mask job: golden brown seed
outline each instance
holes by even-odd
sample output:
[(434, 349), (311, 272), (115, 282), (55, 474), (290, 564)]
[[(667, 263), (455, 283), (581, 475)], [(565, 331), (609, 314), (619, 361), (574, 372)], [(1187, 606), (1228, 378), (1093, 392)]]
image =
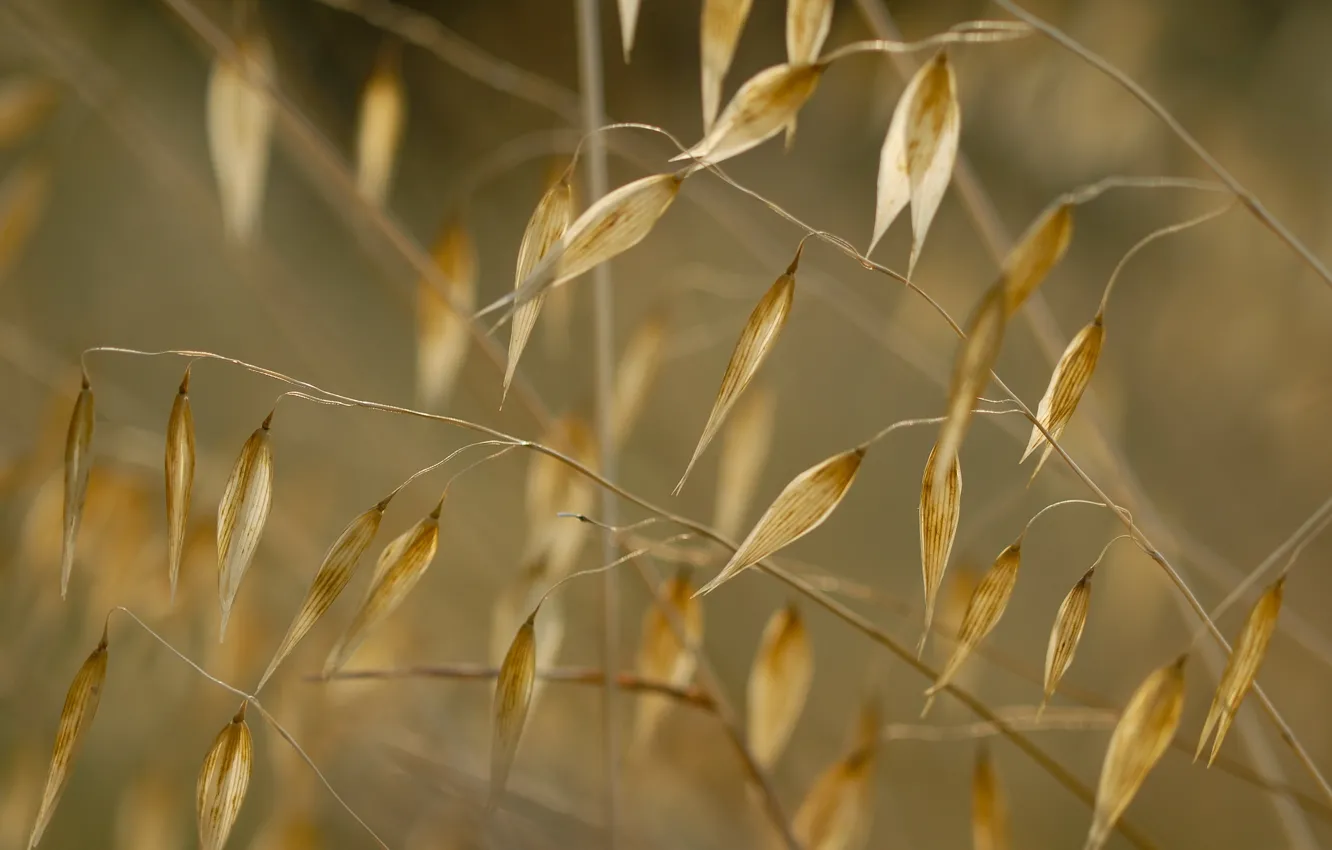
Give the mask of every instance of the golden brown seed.
[(912, 276), (927, 233), (950, 180), (960, 137), (960, 108), (957, 100), (955, 75), (946, 53), (941, 51), (916, 72), (899, 101), (881, 151), (876, 197), (875, 225), (870, 247), (871, 251), (904, 207), (911, 205), (913, 240), (907, 275)]
[(629, 63), (635, 37), (636, 26), (641, 0), (616, 0), (621, 28), (621, 36), (624, 61)]
[(169, 415), (166, 434), (165, 477), (166, 509), (168, 534), (168, 565), (171, 597), (174, 602), (189, 515), (196, 459), (194, 425), (188, 392), (190, 373), (188, 366)]
[(833, 13), (833, 0), (788, 0), (786, 22), (786, 41), (788, 62), (793, 65), (813, 63), (817, 59), (829, 32)]
[(417, 398), (420, 406), (427, 409), (437, 409), (448, 401), (467, 354), (470, 340), (470, 314), (474, 307), (477, 282), (476, 250), (470, 235), (460, 222), (450, 222), (443, 230), (433, 249), (433, 259), (444, 280), (444, 290), (438, 289), (431, 279), (423, 277), (418, 284), (417, 319)]
[(928, 457), (923, 475), (920, 505), (918, 509), (925, 603), (924, 624), (918, 647), (918, 656), (923, 650), (932, 626), (938, 591), (942, 582), (959, 523), (962, 492), (962, 479), (959, 459), (955, 456), (942, 488), (935, 487), (937, 443)]
[(722, 444), (719, 454), (717, 484), (713, 524), (722, 535), (732, 539), (739, 534), (771, 447), (776, 417), (776, 407), (774, 395), (763, 386), (750, 388), (736, 405), (722, 433)]
[(945, 462), (955, 457), (962, 445), (975, 403), (990, 379), (991, 371), (1002, 346), (1006, 323), (1003, 279), (983, 294), (966, 327), (966, 338), (962, 341), (954, 363), (945, 415), (936, 444), (939, 462), (935, 469), (934, 487), (941, 490), (945, 485), (944, 477), (951, 469)]
[(492, 712), (491, 765), (490, 789), (488, 808), (496, 806), (503, 793), (524, 727), (531, 699), (536, 670), (536, 642), (534, 622), (537, 612), (533, 611), (517, 632), (501, 665), (495, 689)]
[(237, 46), (239, 64), (221, 56), (215, 60), (209, 78), (207, 100), (207, 128), (210, 152), (221, 198), (222, 216), (228, 238), (240, 243), (249, 242), (258, 227), (267, 175), (273, 122), (273, 106), (265, 87), (274, 79), (275, 67), (269, 42), (261, 34), (252, 32), (241, 39)]
[(1153, 671), (1141, 684), (1132, 696), (1111, 737), (1099, 781), (1091, 827), (1084, 850), (1099, 850), (1155, 765), (1168, 747), (1178, 726), (1184, 702), (1186, 653), (1170, 664)]
[(750, 11), (752, 0), (704, 0), (701, 23), (702, 104), (704, 133), (708, 132), (715, 121), (720, 104), (723, 81), (730, 67), (740, 35)]
[(1010, 829), (1006, 803), (988, 750), (983, 744), (977, 751), (973, 775), (972, 795), (973, 850), (1007, 850), (1010, 846)]
[(793, 819), (792, 832), (805, 850), (856, 850), (862, 846), (869, 833), (873, 815), (872, 797), (875, 756), (875, 748), (858, 748), (849, 755), (835, 763), (821, 774), (807, 793)]
[(71, 416), (66, 440), (64, 459), (64, 492), (63, 531), (61, 555), (61, 597), (65, 599), (75, 554), (75, 546), (84, 505), (92, 462), (92, 441), (94, 429), (95, 409), (94, 397), (86, 373)]
[[(1104, 330), (1102, 318), (1099, 312), (1092, 322), (1077, 333), (1064, 351), (1054, 370), (1048, 387), (1038, 406), (1037, 419), (1053, 438), (1058, 439), (1071, 419), (1082, 396), (1090, 383), (1104, 340)], [(1033, 478), (1046, 461), (1053, 447), (1047, 442), (1040, 430), (1033, 426), (1031, 437), (1021, 460), (1025, 460), (1038, 446), (1044, 443), (1044, 449), (1033, 473)]]
[(814, 672), (814, 659), (806, 628), (798, 609), (794, 604), (774, 612), (765, 626), (748, 680), (747, 693), (747, 738), (752, 753), (759, 766), (770, 769), (780, 757), (803, 710)]
[(362, 195), (375, 204), (382, 206), (387, 198), (406, 117), (406, 98), (400, 73), (396, 48), (389, 48), (383, 53), (361, 96), (357, 138), (357, 186)]
[[(704, 623), (701, 603), (693, 594), (693, 589), (686, 574), (681, 573), (664, 582), (659, 599), (644, 614), (636, 667), (638, 674), (648, 681), (661, 682), (680, 687), (688, 685), (696, 669), (697, 653), (703, 638)], [(647, 745), (671, 704), (671, 700), (663, 695), (647, 694), (639, 697), (636, 702), (635, 739), (639, 746)], [(684, 643), (677, 635), (677, 623), (683, 633)]]
[(968, 602), (957, 638), (957, 645), (934, 685), (926, 691), (927, 700), (922, 716), (928, 711), (936, 694), (950, 682), (975, 648), (998, 623), (1006, 609), (1016, 583), (1021, 559), (1021, 538), (1001, 551), (994, 563), (977, 584)]
[[(513, 637), (551, 583), (543, 562), (537, 561), (522, 570), (497, 597), (492, 615), (489, 658), (494, 665), (501, 664), (511, 644)], [(541, 603), (541, 615), (536, 624), (537, 667), (540, 671), (553, 665), (561, 649), (565, 631), (563, 605), (559, 596), (554, 594)], [(533, 686), (531, 702), (535, 706), (546, 682), (538, 677)]]
[(777, 279), (760, 300), (749, 317), (736, 344), (723, 376), (714, 404), (699, 440), (683, 475), (673, 491), (679, 493), (698, 459), (709, 444), (775, 344), (789, 316), (795, 292), (795, 276), (803, 247), (803, 242), (786, 272)]
[(101, 641), (80, 667), (71, 683), (61, 712), (49, 770), (39, 809), (28, 843), (29, 850), (37, 846), (51, 818), (68, 781), (74, 757), (77, 753), (83, 737), (95, 716), (107, 670), (107, 636), (104, 630)]
[[(519, 248), (514, 288), (519, 287), (539, 261), (557, 244), (570, 225), (573, 213), (572, 189), (567, 174), (563, 174), (544, 193), (526, 226)], [(503, 390), (505, 397), (514, 376), (519, 360), (537, 320), (547, 294), (543, 292), (518, 307), (515, 311), (512, 324)]]
[(331, 607), (348, 583), (363, 554), (376, 535), (389, 499), (387, 498), (358, 516), (345, 528), (326, 553), (303, 602), (256, 688), (256, 693), (261, 690), (278, 667), (319, 619)]
[(223, 640), (236, 594), (255, 553), (271, 506), (274, 470), (270, 432), (271, 413), (245, 443), (227, 481), (218, 509), (217, 536), (221, 614), (219, 641)]
[(675, 157), (671, 161), (692, 160), (715, 164), (754, 148), (781, 132), (792, 120), (813, 93), (826, 66), (813, 64), (782, 64), (765, 69), (744, 83), (725, 108), (709, 132), (688, 151)]
[(680, 173), (652, 175), (623, 185), (601, 197), (571, 224), (563, 237), (532, 269), (517, 286), (511, 300), (517, 307), (549, 290), (573, 279), (632, 247), (646, 237), (677, 196), (686, 174)]
[(823, 523), (836, 508), (851, 486), (865, 453), (865, 447), (858, 447), (829, 458), (804, 471), (786, 486), (755, 525), (721, 572), (699, 591), (700, 595), (707, 594), (740, 572), (809, 533)]
[(1011, 316), (1019, 309), (1029, 295), (1037, 289), (1052, 268), (1063, 256), (1072, 236), (1072, 204), (1063, 203), (1048, 210), (1029, 227), (1005, 260), (1002, 276), (1004, 282), (1006, 315)]
[(330, 652), (322, 673), (327, 676), (340, 669), (370, 633), (392, 614), (424, 575), (437, 551), (439, 531), (438, 521), (444, 501), (442, 497), (435, 509), (406, 532), (386, 546), (377, 566), (375, 577), (364, 601), (343, 635)]
[(1045, 666), (1043, 698), (1038, 713), (1042, 712), (1056, 691), (1060, 681), (1072, 662), (1082, 635), (1089, 612), (1093, 567), (1078, 581), (1065, 597), (1057, 613), (1048, 644)]
[(246, 704), (243, 704), (230, 723), (220, 732), (206, 755), (197, 781), (196, 796), (200, 850), (221, 850), (225, 845), (244, 801), (253, 768), (253, 747), (252, 736), (245, 719)]
[(1265, 590), (1254, 605), (1235, 644), (1209, 709), (1195, 755), (1196, 761), (1214, 727), (1216, 732), (1208, 762), (1209, 768), (1215, 759), (1236, 713), (1251, 687), (1264, 659), (1272, 636), (1276, 628), (1283, 597), (1285, 577), (1283, 576)]
[(666, 339), (666, 323), (664, 314), (657, 313), (650, 316), (631, 334), (617, 365), (612, 393), (611, 428), (612, 445), (620, 446), (631, 432), (644, 407), (661, 363)]

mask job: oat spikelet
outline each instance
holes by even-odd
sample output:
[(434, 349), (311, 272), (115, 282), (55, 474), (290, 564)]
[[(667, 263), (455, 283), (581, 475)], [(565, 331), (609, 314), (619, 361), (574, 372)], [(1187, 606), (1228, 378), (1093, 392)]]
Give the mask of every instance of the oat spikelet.
[(273, 106), (264, 87), (274, 79), (275, 69), (270, 45), (262, 35), (252, 32), (238, 41), (237, 48), (239, 65), (222, 56), (215, 60), (209, 77), (207, 99), (207, 128), (210, 152), (219, 189), (224, 226), (230, 239), (244, 244), (251, 239), (259, 223), (269, 159), (273, 121)]
[(377, 565), (376, 575), (367, 596), (343, 635), (330, 652), (323, 669), (324, 676), (328, 676), (340, 669), (370, 633), (393, 613), (423, 576), (433, 560), (438, 545), (439, 529), (438, 521), (444, 502), (442, 498), (434, 510), (387, 546)]
[(75, 554), (75, 546), (84, 505), (92, 462), (92, 441), (94, 429), (95, 405), (88, 376), (84, 373), (81, 390), (76, 400), (67, 433), (64, 458), (64, 489), (63, 532), (61, 554), (61, 597), (65, 599)]
[[(1054, 438), (1058, 439), (1071, 419), (1081, 398), (1091, 381), (1104, 340), (1104, 324), (1099, 312), (1091, 323), (1080, 330), (1069, 343), (1057, 364), (1045, 393), (1038, 406), (1037, 419)], [(1040, 430), (1033, 426), (1029, 442), (1021, 460), (1025, 461), (1037, 447), (1044, 443), (1044, 449), (1033, 473), (1033, 479), (1049, 456), (1053, 446), (1047, 442)]]
[(704, 0), (701, 21), (702, 108), (704, 133), (708, 132), (712, 127), (719, 109), (723, 82), (732, 62), (737, 44), (751, 8), (752, 0)]
[(274, 470), (270, 431), (272, 412), (245, 443), (227, 481), (218, 509), (217, 528), (217, 542), (221, 612), (219, 640), (224, 640), (231, 609), (241, 582), (254, 556), (271, 506)]
[[(543, 562), (536, 561), (522, 570), (501, 592), (497, 598), (492, 612), (489, 656), (492, 664), (498, 665), (502, 663), (515, 634), (528, 614), (540, 600), (545, 589), (551, 584)], [(561, 648), (565, 631), (563, 605), (559, 596), (554, 594), (541, 603), (541, 616), (536, 623), (537, 669), (546, 669), (554, 664)], [(533, 684), (531, 703), (536, 704), (545, 683), (541, 678)]]
[(922, 716), (928, 712), (937, 693), (948, 685), (975, 648), (999, 622), (1011, 597), (1017, 579), (1021, 558), (1021, 539), (1003, 549), (991, 567), (976, 585), (968, 602), (957, 637), (957, 645), (936, 681), (926, 692), (927, 699)]
[(46, 162), (36, 157), (29, 157), (9, 170), (0, 183), (0, 277), (4, 274), (18, 258), (41, 219), (51, 188), (51, 168)]
[(814, 659), (806, 627), (797, 607), (793, 604), (774, 612), (765, 626), (747, 683), (747, 738), (753, 756), (760, 766), (770, 770), (784, 751), (805, 704), (814, 672)]
[(654, 314), (636, 328), (629, 338), (617, 364), (612, 391), (611, 440), (613, 445), (620, 446), (631, 432), (645, 405), (662, 360), (666, 339), (667, 325), (663, 314)]
[(568, 229), (561, 240), (532, 269), (515, 289), (512, 301), (519, 306), (549, 290), (573, 279), (634, 246), (644, 239), (674, 201), (686, 176), (685, 172), (646, 176), (619, 187), (603, 196), (581, 214)]
[(367, 83), (361, 97), (356, 149), (357, 153), (356, 185), (363, 196), (377, 205), (383, 205), (388, 196), (406, 117), (406, 98), (400, 73), (396, 49), (391, 48), (384, 53)]
[(992, 368), (1002, 346), (1006, 323), (1003, 279), (984, 293), (965, 327), (966, 337), (961, 343), (954, 362), (944, 420), (941, 426), (935, 449), (940, 460), (935, 469), (934, 487), (941, 490), (945, 485), (944, 479), (951, 467), (946, 462), (956, 457), (964, 440), (975, 403), (989, 381)]
[(490, 790), (487, 807), (493, 810), (502, 796), (524, 727), (532, 696), (536, 666), (536, 651), (535, 618), (538, 613), (534, 610), (518, 630), (501, 664), (493, 698), (492, 715)]
[(224, 847), (244, 801), (253, 768), (253, 744), (251, 732), (245, 720), (246, 703), (240, 709), (229, 724), (219, 733), (205, 757), (196, 786), (199, 844), (200, 850), (220, 850)]
[(870, 247), (871, 251), (903, 208), (910, 203), (913, 238), (908, 275), (912, 275), (927, 233), (950, 180), (957, 153), (960, 134), (960, 109), (957, 97), (955, 73), (946, 53), (941, 50), (913, 76), (897, 105), (881, 151), (876, 196), (875, 224)]
[(1054, 265), (1062, 258), (1071, 239), (1073, 223), (1071, 204), (1063, 203), (1048, 210), (1029, 227), (1005, 259), (1002, 276), (1004, 282), (1006, 315), (1011, 316), (1019, 309), (1029, 295), (1038, 288)]
[(623, 55), (625, 63), (629, 63), (635, 37), (637, 21), (640, 8), (641, 0), (617, 0), (620, 24)]
[(174, 603), (190, 508), (196, 457), (194, 423), (188, 392), (190, 373), (188, 366), (171, 409), (166, 431), (165, 472), (166, 511), (168, 535), (168, 566), (171, 598)]
[(788, 268), (770, 287), (752, 311), (737, 342), (722, 378), (721, 385), (702, 433), (684, 473), (674, 489), (675, 494), (679, 493), (693, 468), (774, 346), (789, 316), (795, 293), (795, 276), (803, 247), (803, 243)]
[(1254, 605), (1234, 646), (1208, 712), (1195, 755), (1196, 761), (1214, 727), (1216, 732), (1208, 761), (1209, 768), (1215, 759), (1236, 713), (1251, 687), (1265, 657), (1270, 640), (1275, 630), (1282, 602), (1285, 580), (1284, 575), (1265, 590)]
[[(701, 601), (694, 597), (687, 575), (680, 573), (665, 582), (660, 597), (644, 614), (641, 639), (637, 657), (636, 670), (646, 680), (667, 683), (677, 687), (687, 686), (693, 676), (697, 661), (696, 653), (702, 642), (704, 625)], [(672, 702), (663, 695), (646, 694), (637, 698), (634, 734), (637, 746), (647, 745)], [(679, 620), (685, 640), (684, 644), (677, 638), (672, 619)], [(670, 609), (670, 614), (663, 610), (663, 606)]]
[[(530, 461), (527, 483), (527, 509), (530, 531), (527, 559), (545, 559), (546, 569), (551, 578), (559, 578), (568, 573), (575, 561), (591, 527), (584, 523), (556, 516), (560, 512), (586, 513), (594, 508), (597, 491), (588, 480), (553, 458), (534, 453)], [(593, 428), (582, 418), (567, 416), (555, 421), (543, 443), (564, 453), (591, 469), (597, 469), (598, 449)]]
[(699, 591), (700, 595), (709, 593), (742, 571), (809, 533), (823, 523), (836, 508), (853, 483), (866, 450), (863, 446), (833, 456), (804, 471), (788, 483), (755, 525), (721, 572)]
[(1072, 663), (1084, 629), (1089, 612), (1091, 593), (1091, 582), (1094, 572), (1093, 566), (1074, 586), (1065, 597), (1057, 613), (1048, 644), (1045, 664), (1043, 697), (1038, 712), (1038, 716), (1045, 708), (1056, 691), (1063, 676)]
[(10, 75), (0, 82), (0, 148), (8, 147), (29, 134), (46, 119), (56, 105), (59, 98), (59, 90), (54, 81), (39, 77), (23, 75)]
[(816, 61), (830, 30), (833, 13), (833, 0), (788, 0), (786, 19), (786, 42), (788, 62), (793, 65), (810, 64)]
[(79, 669), (70, 685), (60, 717), (50, 767), (40, 805), (27, 845), (30, 850), (38, 845), (66, 786), (74, 759), (82, 740), (96, 713), (107, 670), (107, 636), (104, 630), (101, 640)]
[(794, 119), (798, 112), (813, 93), (826, 66), (818, 64), (781, 64), (761, 71), (743, 84), (702, 139), (687, 151), (674, 157), (671, 161), (692, 160), (715, 164), (752, 149), (776, 135)]
[(1011, 847), (1009, 820), (1006, 802), (988, 748), (982, 744), (977, 751), (973, 775), (972, 792), (972, 825), (974, 850), (1007, 850)]
[[(570, 225), (573, 213), (573, 194), (567, 175), (561, 175), (544, 193), (525, 228), (519, 248), (514, 288), (519, 287), (536, 265), (561, 238)], [(506, 397), (522, 353), (529, 339), (546, 297), (544, 291), (516, 308), (512, 323), (503, 390)]]
[(363, 554), (377, 533), (389, 500), (386, 498), (351, 521), (327, 551), (303, 602), (256, 688), (256, 692), (260, 691), (279, 666), (305, 635), (333, 604), (349, 582)]
[(871, 826), (873, 814), (872, 798), (875, 751), (874, 747), (861, 747), (832, 765), (819, 776), (804, 798), (793, 819), (792, 832), (804, 850), (856, 850), (864, 846)]
[(722, 443), (719, 455), (717, 484), (714, 514), (714, 525), (722, 535), (732, 539), (739, 534), (771, 447), (776, 421), (776, 403), (772, 392), (761, 386), (751, 388), (736, 405), (722, 433)]
[(1084, 850), (1100, 850), (1150, 772), (1168, 747), (1179, 724), (1184, 701), (1186, 653), (1170, 664), (1153, 671), (1141, 684), (1131, 698), (1112, 734), (1100, 776), (1091, 826)]
[(936, 487), (935, 463), (938, 449), (937, 444), (931, 450), (923, 473), (920, 505), (918, 510), (924, 590), (924, 624), (918, 647), (918, 656), (922, 653), (932, 626), (937, 597), (947, 565), (959, 523), (962, 492), (962, 479), (959, 459), (955, 456), (942, 488)]
[(463, 364), (470, 342), (469, 315), (459, 313), (455, 307), (469, 314), (474, 309), (477, 278), (476, 252), (470, 235), (460, 223), (451, 222), (443, 230), (433, 250), (433, 258), (444, 279), (446, 293), (439, 290), (430, 279), (422, 278), (418, 284), (417, 319), (417, 398), (420, 406), (426, 410), (437, 409), (448, 401)]

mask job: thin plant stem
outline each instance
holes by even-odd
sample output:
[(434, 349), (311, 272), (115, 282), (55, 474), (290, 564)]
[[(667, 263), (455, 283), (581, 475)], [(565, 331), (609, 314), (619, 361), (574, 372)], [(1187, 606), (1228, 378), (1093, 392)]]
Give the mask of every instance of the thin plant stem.
[[(599, 0), (575, 0), (581, 125), (585, 135), (588, 203), (594, 203), (610, 190), (604, 137), (595, 131), (606, 122)], [(612, 436), (614, 369), (614, 307), (609, 263), (602, 263), (592, 272), (593, 300), (595, 427), (601, 472), (610, 480), (616, 479), (616, 459)], [(619, 814), (619, 748), (615, 681), (607, 678), (602, 693), (603, 757), (607, 844), (613, 850), (618, 846)], [(612, 670), (618, 668), (620, 613), (618, 574), (608, 571), (603, 578), (602, 645), (603, 667)], [(609, 523), (615, 524), (618, 509), (614, 493), (602, 490), (602, 510)], [(613, 535), (605, 531), (601, 535), (603, 561), (613, 558), (615, 550)]]

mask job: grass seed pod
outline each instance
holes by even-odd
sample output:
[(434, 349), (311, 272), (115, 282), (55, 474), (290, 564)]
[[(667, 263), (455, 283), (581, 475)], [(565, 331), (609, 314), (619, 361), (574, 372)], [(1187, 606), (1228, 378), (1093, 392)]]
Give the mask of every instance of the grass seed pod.
[(214, 61), (208, 81), (206, 118), (209, 148), (220, 195), (223, 222), (228, 238), (240, 244), (248, 243), (258, 229), (269, 163), (274, 111), (266, 86), (275, 76), (275, 66), (272, 51), (267, 39), (257, 32), (250, 32), (237, 43), (238, 63), (219, 55)]
[(166, 432), (165, 471), (165, 485), (168, 540), (168, 567), (171, 598), (174, 602), (184, 546), (193, 486), (196, 457), (194, 425), (192, 411), (188, 394), (190, 371), (188, 366), (171, 409)]
[(813, 93), (826, 66), (815, 64), (781, 64), (764, 69), (745, 82), (732, 98), (708, 133), (686, 152), (673, 157), (671, 161), (692, 160), (716, 164), (754, 148), (781, 132), (794, 119), (801, 108)]
[[(1092, 378), (1104, 340), (1104, 326), (1100, 313), (1075, 335), (1061, 356), (1053, 372), (1049, 385), (1038, 406), (1037, 419), (1055, 440), (1060, 437), (1075, 411)], [(1020, 462), (1024, 460), (1039, 446), (1044, 444), (1044, 449), (1033, 473), (1033, 479), (1049, 456), (1053, 446), (1047, 442), (1039, 429), (1034, 426), (1029, 441)]]
[[(573, 203), (572, 188), (566, 175), (562, 175), (544, 192), (526, 226), (520, 243), (515, 278), (515, 288), (519, 287), (538, 262), (557, 244), (569, 226), (573, 216)], [(546, 293), (541, 293), (516, 308), (512, 323), (502, 395), (506, 396), (522, 354), (526, 346), (546, 298)]]
[(494, 809), (502, 796), (524, 727), (532, 695), (536, 666), (536, 650), (535, 619), (538, 611), (534, 611), (518, 630), (500, 667), (495, 688), (492, 711), (490, 792), (487, 807)]
[(406, 98), (400, 72), (396, 46), (384, 51), (362, 93), (359, 109), (356, 151), (356, 185), (362, 195), (376, 205), (383, 206), (388, 196), (406, 117)]
[(1037, 713), (1043, 712), (1056, 690), (1060, 681), (1072, 662), (1082, 635), (1089, 612), (1093, 569), (1088, 570), (1067, 594), (1057, 613), (1048, 644), (1045, 665), (1043, 698)]
[(85, 372), (81, 390), (76, 400), (68, 428), (64, 456), (64, 480), (63, 531), (61, 551), (61, 598), (66, 596), (75, 554), (75, 547), (87, 491), (92, 462), (92, 442), (94, 430), (95, 404), (88, 377)]
[(245, 719), (246, 702), (240, 709), (229, 724), (219, 733), (205, 757), (196, 785), (196, 804), (198, 819), (199, 850), (223, 850), (245, 798), (253, 768), (253, 738)]
[(746, 729), (749, 747), (759, 765), (770, 770), (781, 756), (803, 710), (814, 674), (814, 660), (807, 630), (797, 607), (793, 604), (774, 612), (765, 625), (748, 679), (746, 704), (748, 721)]
[(937, 442), (929, 454), (923, 475), (920, 502), (918, 511), (924, 594), (924, 622), (917, 655), (923, 652), (933, 622), (938, 593), (948, 562), (960, 520), (962, 481), (959, 458), (955, 456), (942, 488), (936, 487), (937, 477), (935, 467), (938, 450)]
[(246, 441), (226, 483), (218, 508), (217, 527), (217, 540), (221, 610), (219, 641), (224, 639), (232, 607), (239, 587), (256, 551), (271, 507), (274, 471), (271, 439), (269, 431), (273, 414), (269, 413), (261, 425)]
[[(641, 638), (636, 663), (637, 673), (646, 680), (666, 683), (676, 687), (686, 687), (693, 677), (697, 664), (697, 652), (703, 640), (704, 621), (701, 602), (694, 595), (687, 574), (681, 572), (664, 582), (660, 596), (644, 613)], [(658, 694), (645, 694), (637, 697), (634, 727), (634, 737), (639, 746), (647, 745), (671, 705), (669, 698)], [(677, 620), (685, 641), (677, 635), (676, 626)]]
[(703, 129), (705, 133), (709, 131), (715, 121), (720, 105), (723, 81), (731, 65), (739, 38), (749, 14), (753, 0), (704, 0), (701, 19), (700, 40)]

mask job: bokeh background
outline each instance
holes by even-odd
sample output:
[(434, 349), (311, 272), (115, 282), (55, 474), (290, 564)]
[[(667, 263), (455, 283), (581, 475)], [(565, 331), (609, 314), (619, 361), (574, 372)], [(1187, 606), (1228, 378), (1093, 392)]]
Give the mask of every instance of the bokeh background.
[[(386, 218), (377, 220), (288, 133), (278, 131), (258, 240), (242, 249), (224, 239), (206, 141), (203, 102), (212, 49), (170, 6), (143, 0), (0, 0), (0, 73), (50, 78), (59, 98), (39, 129), (0, 152), (0, 847), (25, 847), (65, 689), (114, 604), (127, 606), (218, 678), (253, 688), (327, 546), (346, 522), (408, 476), (474, 438), (441, 424), (286, 400), (275, 417), (276, 493), (273, 514), (223, 645), (218, 645), (213, 515), (229, 465), (283, 387), (229, 365), (198, 363), (192, 389), (200, 455), (190, 547), (175, 607), (167, 600), (161, 460), (164, 426), (184, 360), (97, 354), (87, 360), (98, 401), (97, 455), (69, 600), (58, 595), (61, 448), (85, 347), (202, 348), (247, 360), (356, 397), (412, 404), (417, 274), (381, 225), (427, 250), (446, 221), (461, 221), (477, 243), (480, 305), (510, 290), (518, 241), (551, 167), (572, 149), (577, 57), (572, 3), (543, 0), (417, 0), (406, 7), (445, 28), (428, 31), (464, 69), (416, 45), (401, 49), (410, 115)], [(1332, 475), (1332, 291), (1251, 216), (1239, 210), (1149, 247), (1126, 266), (1107, 315), (1107, 343), (1092, 389), (1065, 437), (1069, 450), (1139, 521), (1210, 607), (1324, 502)], [(550, 684), (533, 712), (512, 777), (509, 810), (483, 828), (490, 686), (438, 679), (345, 683), (308, 682), (363, 592), (358, 580), (263, 695), (357, 812), (395, 848), (596, 847), (604, 841), (600, 695), (593, 687)], [(1332, 8), (1321, 2), (1081, 0), (1030, 5), (1146, 85), (1319, 256), (1332, 256), (1327, 149), (1332, 137)], [(643, 411), (621, 451), (620, 481), (632, 491), (703, 520), (714, 510), (715, 445), (679, 498), (669, 496), (701, 428), (731, 347), (753, 303), (788, 263), (801, 231), (711, 176), (699, 175), (647, 240), (613, 264), (617, 345), (648, 320), (665, 321), (666, 345)], [(793, 316), (761, 379), (778, 401), (774, 442), (749, 519), (796, 473), (895, 420), (940, 412), (955, 337), (921, 299), (816, 242), (803, 258)], [(1209, 177), (1189, 151), (1123, 90), (1053, 43), (1035, 38), (955, 50), (963, 114), (962, 143), (1006, 233), (1016, 234), (1057, 194), (1113, 174)], [(237, 702), (117, 614), (103, 703), (43, 847), (173, 848), (194, 846), (194, 781), (203, 754)], [(973, 738), (954, 732), (974, 718), (945, 698), (927, 720), (945, 741), (914, 731), (926, 681), (835, 618), (804, 602), (817, 665), (809, 703), (772, 780), (788, 812), (846, 747), (863, 697), (879, 693), (885, 720), (907, 738), (885, 742), (876, 768), (872, 848), (969, 847)], [(1188, 759), (1217, 677), (1201, 654), (1192, 664), (1181, 736), (1127, 814), (1159, 847), (1314, 847), (1332, 840), (1332, 813), (1251, 699), (1225, 746), (1225, 769), (1203, 770)], [(416, 593), (351, 662), (358, 668), (487, 661), (494, 602), (524, 569), (526, 456), (514, 451), (457, 481), (443, 515), (440, 554)], [(862, 56), (835, 65), (803, 113), (793, 150), (772, 142), (728, 164), (730, 174), (815, 226), (867, 244), (879, 147), (903, 81), (885, 56)], [(1095, 728), (1031, 733), (1084, 782), (1094, 784), (1108, 736), (1107, 719), (1148, 671), (1188, 648), (1197, 627), (1156, 565), (1123, 541), (1101, 562), (1085, 639), (1058, 706)], [(854, 583), (853, 606), (911, 646), (921, 622), (916, 502), (932, 429), (907, 429), (874, 449), (838, 513), (786, 553), (794, 567)], [(623, 761), (624, 847), (767, 847), (773, 838), (714, 717), (686, 707), (671, 711), (649, 748)], [(1211, 192), (1128, 189), (1080, 208), (1072, 248), (1010, 333), (997, 370), (1034, 407), (1059, 349), (1091, 315), (1115, 263), (1139, 237), (1218, 203)], [(961, 679), (991, 706), (1020, 713), (1036, 705), (1048, 627), (1063, 595), (1120, 529), (1105, 510), (1069, 505), (1034, 526), (1013, 605)], [(389, 35), (360, 16), (313, 0), (258, 0), (285, 97), (344, 160), (351, 156), (360, 91)], [(1088, 495), (1057, 460), (1030, 486), (1017, 462), (1027, 431), (1013, 417), (976, 422), (964, 450), (965, 501), (943, 605), (953, 622), (973, 578), (1043, 504)], [(614, 4), (602, 3), (608, 111), (616, 119), (656, 123), (690, 142), (699, 135), (698, 4), (645, 0), (632, 63), (620, 58)], [(1319, 764), (1332, 770), (1331, 539), (1312, 542), (1290, 574), (1284, 617), (1260, 680)], [(374, 845), (273, 732), (254, 723), (259, 763), (231, 847), (366, 847)], [(1078, 847), (1090, 817), (1086, 808), (1002, 739), (990, 740), (1019, 847)], [(590, 281), (573, 282), (568, 338), (539, 326), (521, 370), (552, 413), (593, 414)], [(706, 598), (705, 652), (737, 707), (762, 626), (789, 594), (755, 573)], [(955, 190), (947, 194), (915, 278), (959, 320), (995, 274), (995, 263)], [(500, 371), (473, 346), (446, 412), (538, 439), (539, 421), (513, 398), (499, 411)], [(600, 580), (566, 586), (561, 665), (600, 666)], [(756, 0), (726, 90), (783, 56), (783, 3)], [(908, 38), (1000, 11), (983, 3), (892, 0), (886, 7)], [(660, 136), (620, 130), (611, 136), (613, 184), (660, 169), (673, 150)], [(409, 526), (436, 501), (446, 470), (417, 481), (389, 509), (381, 541)], [(650, 596), (632, 572), (623, 574), (622, 667), (629, 668)], [(837, 2), (829, 47), (872, 36), (861, 3)], [(908, 226), (899, 220), (874, 258), (904, 268)], [(505, 91), (507, 62), (562, 89)], [(233, 9), (217, 0), (180, 0), (227, 29)], [(1220, 620), (1233, 636), (1253, 594)], [(925, 657), (940, 664), (949, 642), (936, 638)], [(598, 546), (585, 546), (579, 567), (601, 563)], [(614, 720), (628, 732), (633, 698)]]

